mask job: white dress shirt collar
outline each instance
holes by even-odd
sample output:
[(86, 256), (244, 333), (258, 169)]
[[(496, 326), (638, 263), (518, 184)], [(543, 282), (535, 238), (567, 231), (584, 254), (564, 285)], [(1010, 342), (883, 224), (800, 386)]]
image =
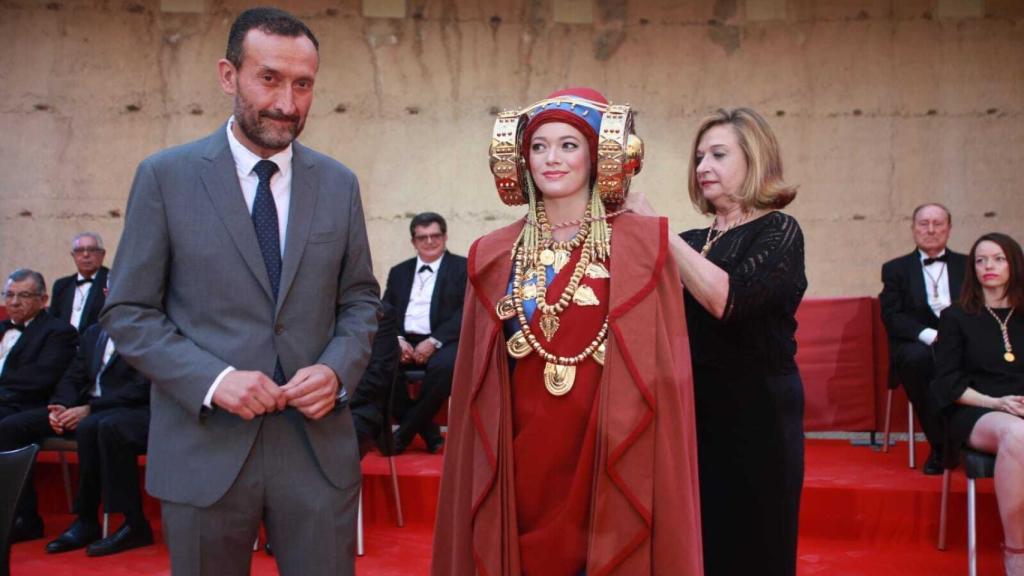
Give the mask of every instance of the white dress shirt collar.
[[(234, 115), (227, 121), (226, 130), (229, 144), (237, 169), (241, 175), (250, 175), (255, 166), (262, 158), (243, 145), (233, 134), (232, 127), (235, 121)], [(278, 165), (279, 173), (283, 176), (290, 176), (293, 153), (293, 147), (290, 143), (287, 148), (267, 159)]]

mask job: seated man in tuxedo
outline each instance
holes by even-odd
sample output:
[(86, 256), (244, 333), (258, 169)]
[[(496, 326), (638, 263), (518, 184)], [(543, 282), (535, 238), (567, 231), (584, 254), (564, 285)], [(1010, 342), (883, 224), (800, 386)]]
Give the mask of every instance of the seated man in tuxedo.
[[(74, 357), (78, 342), (78, 333), (68, 322), (51, 316), (45, 308), (48, 301), (44, 279), (40, 273), (27, 269), (19, 269), (10, 274), (5, 283), (3, 295), (9, 319), (0, 324), (0, 428), (9, 420), (25, 412), (40, 409), (45, 413), (48, 401), (57, 383)], [(30, 478), (17, 508), (11, 536), (12, 543), (43, 536), (43, 523), (36, 510), (36, 499)], [(25, 444), (9, 444), (0, 439), (0, 451), (15, 449)]]
[(102, 266), (105, 254), (101, 237), (94, 232), (86, 232), (76, 235), (72, 242), (71, 255), (77, 269), (76, 274), (60, 278), (54, 282), (50, 313), (54, 316), (66, 320), (78, 330), (80, 334), (97, 322), (101, 310), (105, 302), (108, 268)]
[[(444, 440), (432, 418), (449, 397), (460, 332), (467, 277), (466, 258), (446, 251), (447, 225), (443, 217), (433, 211), (415, 215), (410, 224), (411, 242), (418, 255), (390, 269), (383, 300), (397, 311), (401, 367), (406, 368), (422, 368), (426, 372), (418, 399), (405, 410), (395, 435), (395, 453), (401, 453), (417, 434), (422, 436), (430, 452), (441, 450)], [(408, 397), (400, 386), (398, 401), (409, 404)]]
[(928, 392), (935, 366), (932, 345), (936, 339), (939, 316), (942, 310), (958, 299), (966, 265), (966, 256), (946, 249), (952, 224), (950, 210), (938, 203), (926, 203), (914, 209), (911, 227), (916, 247), (913, 252), (885, 263), (882, 268), (883, 289), (879, 296), (882, 316), (889, 340), (891, 362), (912, 404), (931, 447), (931, 453), (923, 468), (925, 474), (942, 474), (941, 458), (944, 435), (941, 419)]
[[(50, 436), (64, 436), (78, 440), (79, 488), (75, 506), (77, 518), (65, 532), (45, 546), (48, 553), (64, 552), (86, 547), (89, 556), (102, 556), (153, 543), (153, 534), (143, 514), (137, 455), (146, 452), (149, 418), (149, 381), (119, 356), (114, 343), (100, 325), (94, 323), (82, 336), (78, 351), (56, 388), (48, 406), (22, 412), (0, 422), (0, 448), (9, 449), (39, 442)], [(100, 539), (99, 506), (102, 499), (108, 513), (122, 513), (125, 519), (124, 524), (106, 539)]]
[(385, 422), (386, 405), (398, 367), (399, 352), (398, 333), (395, 309), (383, 302), (377, 333), (374, 338), (369, 364), (358, 384), (350, 403), (350, 407), (359, 443), (359, 450), (361, 459), (376, 444), (380, 444), (380, 439), (383, 433), (390, 433), (389, 423)]

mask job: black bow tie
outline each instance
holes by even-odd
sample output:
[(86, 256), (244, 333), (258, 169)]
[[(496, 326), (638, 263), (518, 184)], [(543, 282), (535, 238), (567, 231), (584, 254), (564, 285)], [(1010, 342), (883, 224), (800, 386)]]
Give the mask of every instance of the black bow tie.
[(433, 270), (430, 265), (424, 264), (419, 268), (418, 273), (427, 272), (433, 272)]
[(14, 323), (12, 322), (10, 326), (11, 331), (12, 330), (16, 330), (20, 332), (24, 332), (26, 328), (26, 326), (27, 325)]
[(925, 258), (922, 262), (924, 266), (927, 266), (937, 262), (948, 262), (948, 253), (943, 253), (942, 255), (932, 258)]
[(84, 278), (80, 279), (76, 279), (76, 286), (80, 286), (84, 284), (90, 284), (94, 281), (93, 280), (92, 278)]

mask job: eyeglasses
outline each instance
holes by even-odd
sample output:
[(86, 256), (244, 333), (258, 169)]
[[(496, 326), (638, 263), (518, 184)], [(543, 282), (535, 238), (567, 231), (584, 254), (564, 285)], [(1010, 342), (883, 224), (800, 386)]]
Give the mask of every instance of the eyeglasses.
[(5, 291), (3, 294), (4, 299), (8, 301), (21, 300), (28, 300), (40, 297), (42, 296), (42, 294), (27, 292), (18, 292)]
[(423, 243), (429, 241), (434, 242), (442, 240), (445, 235), (442, 233), (436, 233), (434, 234), (430, 234), (414, 235), (413, 240), (418, 243)]
[(72, 254), (78, 256), (88, 254), (102, 253), (105, 252), (105, 249), (98, 247), (77, 247), (72, 250)]

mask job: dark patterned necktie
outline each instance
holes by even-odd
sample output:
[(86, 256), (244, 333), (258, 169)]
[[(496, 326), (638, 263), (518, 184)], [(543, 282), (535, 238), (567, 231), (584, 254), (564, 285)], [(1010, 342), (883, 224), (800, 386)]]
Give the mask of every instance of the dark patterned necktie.
[[(252, 212), (252, 218), (258, 242), (268, 275), (275, 301), (278, 297), (282, 265), (280, 250), (280, 236), (277, 210), (270, 186), (271, 177), (277, 172), (279, 167), (273, 162), (268, 160), (260, 160), (253, 169), (259, 179)], [(285, 384), (285, 378), (279, 358), (275, 363), (273, 379), (277, 384), (281, 385)]]
[(271, 177), (278, 171), (278, 167), (274, 162), (267, 160), (260, 160), (253, 169), (259, 179), (252, 211), (252, 217), (259, 246), (269, 278), (273, 294), (276, 302), (278, 295), (282, 265), (280, 250), (280, 236), (277, 210), (270, 186)]

